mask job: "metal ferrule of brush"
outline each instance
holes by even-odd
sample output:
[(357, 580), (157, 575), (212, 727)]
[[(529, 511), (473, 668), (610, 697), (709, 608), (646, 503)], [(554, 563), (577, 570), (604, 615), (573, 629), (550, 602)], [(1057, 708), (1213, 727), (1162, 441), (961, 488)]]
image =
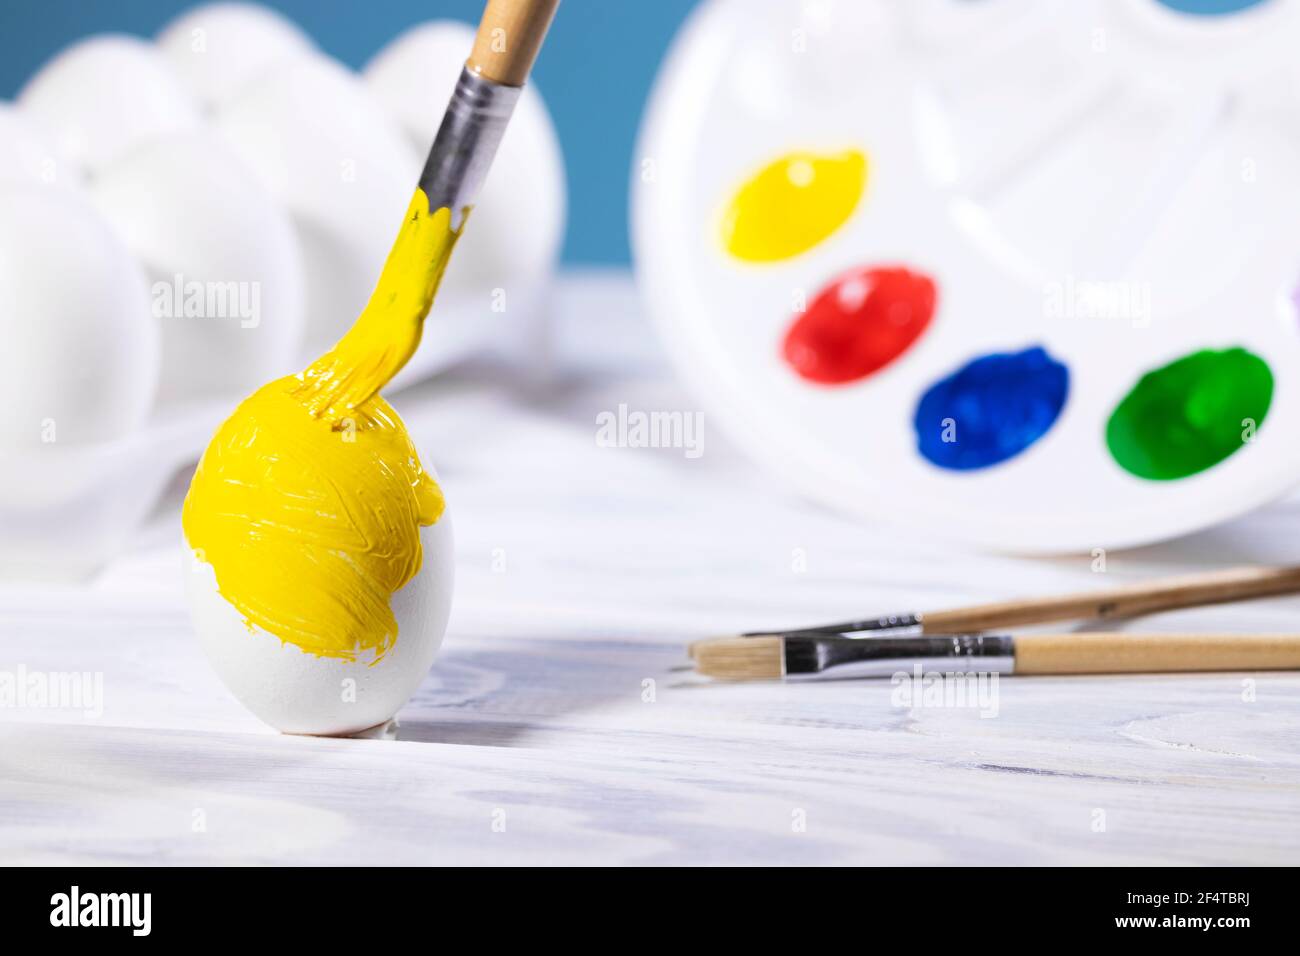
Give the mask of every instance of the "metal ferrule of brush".
[(457, 230), (475, 201), (523, 88), (501, 85), (463, 68), (418, 183), (428, 197), (430, 211), (446, 207), (451, 211), (451, 227)]
[(1014, 668), (1014, 640), (1011, 636), (974, 635), (899, 637), (876, 641), (815, 638), (786, 638), (784, 650), (785, 678), (795, 680), (822, 676), (834, 678), (887, 677), (899, 672), (915, 673), (919, 666), (921, 673), (987, 673), (1010, 674)]

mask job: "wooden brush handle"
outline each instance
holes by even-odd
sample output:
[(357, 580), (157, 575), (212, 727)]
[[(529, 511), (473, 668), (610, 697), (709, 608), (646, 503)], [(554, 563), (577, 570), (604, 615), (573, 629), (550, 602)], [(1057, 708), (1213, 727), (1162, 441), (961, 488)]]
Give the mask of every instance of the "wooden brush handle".
[(1068, 620), (1122, 618), (1171, 609), (1205, 605), (1300, 591), (1300, 567), (1240, 568), (1159, 580), (1121, 588), (1054, 597), (1023, 599), (939, 612), (926, 612), (922, 617), (924, 633), (964, 633), (1003, 629), (1017, 626)]
[(1017, 635), (1015, 639), (1015, 674), (1059, 674), (1260, 670), (1300, 669), (1300, 634), (1174, 634), (1075, 633), (1071, 634)]
[(523, 86), (531, 69), (558, 6), (559, 0), (488, 0), (467, 65), (472, 72), (494, 82), (509, 86)]

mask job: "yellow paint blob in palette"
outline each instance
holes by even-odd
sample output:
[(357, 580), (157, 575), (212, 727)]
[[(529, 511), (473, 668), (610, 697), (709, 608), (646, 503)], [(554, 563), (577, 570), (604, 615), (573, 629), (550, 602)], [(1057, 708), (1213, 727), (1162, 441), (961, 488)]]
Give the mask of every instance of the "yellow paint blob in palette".
[(860, 203), (867, 184), (867, 158), (862, 152), (852, 149), (824, 155), (806, 151), (794, 152), (771, 161), (739, 187), (727, 205), (721, 222), (722, 240), (728, 252), (739, 260), (756, 263), (778, 262), (805, 253), (827, 239), (846, 222)]
[[(679, 370), (739, 445), (811, 494), (851, 511), (1001, 550), (1058, 552), (1143, 543), (1190, 531), (1259, 505), (1300, 481), (1300, 358), (1300, 311), (1293, 296), (1300, 274), (1300, 178), (1243, 181), (1232, 157), (1264, 155), (1279, 169), (1300, 168), (1300, 119), (1220, 106), (1240, 94), (1238, 80), (1267, 60), (1285, 74), (1288, 55), (1275, 37), (1300, 26), (1300, 12), (1274, 4), (1247, 14), (1202, 19), (1148, 0), (1013, 3), (1009, 0), (935, 0), (925, 15), (879, 0), (837, 6), (815, 24), (781, 0), (708, 0), (680, 37), (652, 96), (639, 150), (663, 168), (694, 173), (634, 183), (635, 252), (642, 289)], [(1070, 52), (1099, 25), (1137, 50), (1147, 43), (1169, 71), (1167, 87), (1135, 83), (1110, 59)], [(1212, 78), (1202, 57), (1171, 62), (1166, 51), (1191, 17), (1215, 58)], [(780, 38), (809, 36), (808, 56), (790, 57)], [(1137, 6), (1151, 35), (1135, 30)], [(765, 66), (759, 97), (753, 64)]]
[(331, 350), (300, 373), (269, 383), (244, 401), (218, 431), (201, 459), (182, 511), (187, 542), (213, 568), (219, 590), (247, 623), (319, 657), (377, 662), (393, 647), (398, 629), (389, 600), (421, 570), (420, 528), (437, 523), (445, 507), (440, 487), (425, 470), (398, 414), (378, 393), (417, 349), (425, 318), (458, 235), (445, 208), (430, 212), (424, 191), (417, 189), (370, 302), (350, 331)]

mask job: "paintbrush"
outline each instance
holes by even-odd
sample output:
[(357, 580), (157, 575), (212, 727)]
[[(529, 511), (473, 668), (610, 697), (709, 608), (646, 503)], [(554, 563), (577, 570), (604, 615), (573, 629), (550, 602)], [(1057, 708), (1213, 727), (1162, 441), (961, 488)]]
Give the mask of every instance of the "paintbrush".
[[(728, 636), (742, 638), (833, 635), (854, 638), (940, 634), (962, 634), (1073, 620), (1127, 618), (1149, 613), (1300, 592), (1300, 566), (1283, 567), (1244, 567), (1161, 579), (1118, 588), (1062, 595), (1021, 599), (933, 612), (896, 614), (803, 628), (744, 632)], [(696, 642), (687, 648), (692, 657), (701, 642)]]
[[(373, 309), (380, 315), (403, 296), (380, 285), (357, 323), (335, 347), (302, 372), (293, 393), (315, 416), (338, 419), (369, 398), (404, 366), (419, 345), (424, 320), (451, 253), (490, 168), (529, 73), (554, 16), (560, 0), (487, 0), (470, 56), (463, 67), (441, 121), (418, 182), (431, 219), (446, 209), (446, 227), (428, 233), (416, 261), (403, 263), (407, 269), (422, 268), (432, 280), (413, 294), (425, 296), (417, 320), (405, 324), (406, 333), (396, 339), (388, 325), (379, 323), (388, 339), (381, 348), (366, 349), (364, 367), (357, 367), (357, 358), (345, 347), (350, 339), (365, 344), (367, 320)], [(410, 223), (420, 222), (419, 199), (412, 200)], [(385, 275), (395, 255), (405, 255), (396, 244), (385, 267)]]
[(1074, 633), (1068, 634), (919, 636), (871, 639), (849, 639), (829, 635), (737, 637), (700, 642), (695, 649), (696, 670), (701, 675), (727, 681), (834, 678), (885, 677), (900, 673), (979, 673), (1028, 675), (1300, 669), (1300, 634), (1204, 634)]
[(430, 209), (448, 208), (451, 212), (451, 229), (459, 229), (483, 182), (560, 0), (488, 0), (470, 56), (463, 68), (418, 182), (427, 195)]

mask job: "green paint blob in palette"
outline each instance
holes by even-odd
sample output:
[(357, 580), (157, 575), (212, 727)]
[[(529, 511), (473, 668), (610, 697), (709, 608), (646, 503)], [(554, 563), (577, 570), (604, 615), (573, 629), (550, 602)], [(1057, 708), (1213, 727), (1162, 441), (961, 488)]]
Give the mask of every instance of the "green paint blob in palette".
[(1115, 461), (1129, 473), (1149, 480), (1174, 480), (1200, 473), (1226, 459), (1250, 441), (1266, 416), (1272, 401), (1274, 378), (1265, 360), (1240, 347), (1221, 351), (1200, 350), (1144, 375), (1118, 405), (1106, 426), (1106, 443)]

